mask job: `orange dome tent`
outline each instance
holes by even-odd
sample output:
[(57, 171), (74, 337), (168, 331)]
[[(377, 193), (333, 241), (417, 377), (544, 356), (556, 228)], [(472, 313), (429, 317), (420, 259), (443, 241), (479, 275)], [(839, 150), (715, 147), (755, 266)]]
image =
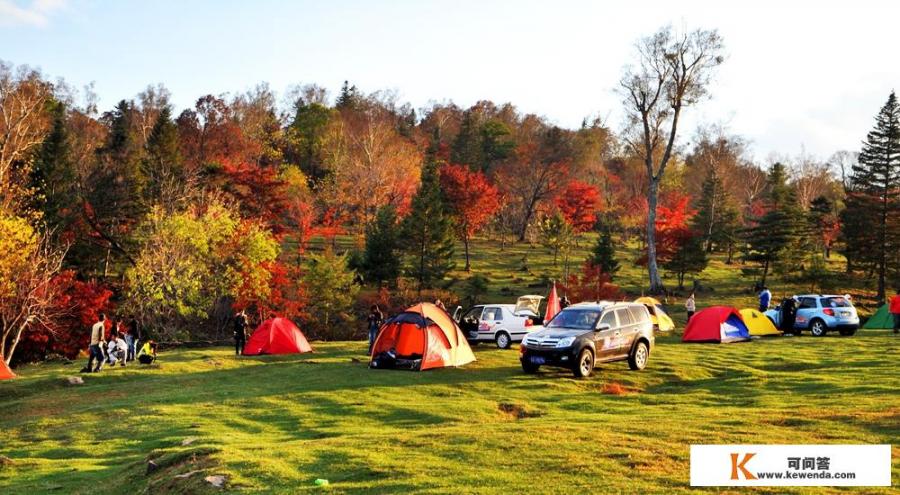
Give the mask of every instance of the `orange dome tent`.
[(15, 378), (16, 376), (7, 365), (2, 355), (0, 355), (0, 380), (5, 380)]
[(288, 354), (312, 352), (312, 348), (302, 332), (291, 320), (284, 318), (273, 318), (263, 322), (253, 333), (245, 346), (244, 355), (279, 354)]
[(389, 352), (396, 356), (396, 367), (420, 370), (451, 366), (460, 366), (475, 361), (475, 357), (461, 330), (445, 311), (430, 303), (421, 303), (407, 309), (384, 323), (374, 344), (371, 356), (370, 366), (374, 368), (381, 367), (377, 358), (380, 354)]

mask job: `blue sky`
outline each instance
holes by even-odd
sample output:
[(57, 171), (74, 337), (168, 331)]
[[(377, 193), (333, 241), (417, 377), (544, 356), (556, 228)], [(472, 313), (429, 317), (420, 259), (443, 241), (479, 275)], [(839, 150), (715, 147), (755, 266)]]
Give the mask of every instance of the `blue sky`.
[(897, 24), (900, 2), (794, 2), (766, 0), (731, 8), (726, 2), (696, 1), (589, 2), (585, 1), (331, 1), (327, 2), (225, 1), (0, 0), (0, 60), (36, 66), (52, 77), (62, 77), (77, 87), (93, 81), (103, 110), (110, 107), (120, 98), (131, 98), (149, 84), (163, 83), (171, 90), (178, 112), (203, 94), (243, 91), (265, 80), (279, 93), (296, 83), (318, 83), (335, 93), (346, 78), (366, 92), (389, 88), (419, 109), (430, 101), (451, 99), (464, 107), (480, 99), (514, 102), (522, 111), (538, 113), (563, 126), (574, 127), (587, 115), (600, 115), (615, 129), (622, 125), (620, 97), (613, 91), (637, 39), (669, 23), (679, 27), (718, 28), (725, 39), (728, 59), (712, 85), (713, 98), (689, 112), (681, 142), (689, 141), (697, 124), (722, 124), (751, 140), (754, 155), (763, 162), (773, 152), (795, 156), (803, 149), (824, 159), (838, 149), (856, 150), (889, 92), (900, 82)]

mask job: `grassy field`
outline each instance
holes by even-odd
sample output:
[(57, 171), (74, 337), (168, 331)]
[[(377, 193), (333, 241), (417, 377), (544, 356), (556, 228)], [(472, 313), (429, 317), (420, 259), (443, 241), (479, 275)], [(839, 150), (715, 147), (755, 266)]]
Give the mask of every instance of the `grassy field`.
[[(645, 372), (632, 372), (622, 363), (603, 365), (593, 378), (578, 381), (565, 372), (546, 371), (534, 376), (521, 374), (515, 350), (502, 351), (484, 345), (476, 349), (478, 361), (467, 367), (418, 373), (367, 370), (363, 343), (318, 343), (314, 355), (236, 359), (226, 348), (175, 351), (164, 354), (159, 367), (117, 369), (85, 377), (86, 385), (71, 387), (63, 383), (80, 365), (44, 364), (24, 367), (20, 379), (0, 384), (0, 428), (4, 433), (0, 452), (9, 459), (0, 465), (0, 493), (179, 493), (216, 491), (203, 480), (208, 475), (226, 475), (228, 492), (316, 492), (315, 478), (329, 479), (332, 492), (515, 493), (688, 493), (688, 452), (690, 443), (899, 443), (900, 429), (899, 339), (879, 330), (847, 338), (778, 338), (731, 345), (687, 345), (672, 337), (661, 338)], [(771, 489), (754, 493), (834, 493), (836, 489)], [(895, 446), (893, 477), (900, 475), (900, 457)], [(147, 476), (147, 460), (154, 460), (161, 468)], [(864, 489), (859, 493), (886, 493), (890, 490)]]
[[(838, 493), (890, 493), (889, 489), (822, 489), (692, 490), (688, 485), (689, 444), (704, 443), (900, 443), (900, 339), (884, 331), (862, 331), (853, 337), (783, 337), (729, 345), (681, 344), (677, 335), (660, 338), (645, 372), (632, 372), (622, 363), (602, 365), (593, 378), (577, 381), (566, 372), (546, 371), (534, 376), (521, 373), (516, 350), (501, 351), (485, 345), (476, 348), (477, 362), (460, 369), (441, 369), (421, 373), (367, 370), (363, 342), (314, 343), (315, 355), (236, 359), (226, 347), (164, 352), (159, 366), (119, 368), (84, 377), (85, 385), (70, 386), (65, 383), (83, 364), (44, 363), (17, 368), (20, 378), (0, 383), (0, 494), (71, 493), (221, 493), (203, 479), (211, 475), (225, 475), (227, 492), (256, 493), (322, 491), (313, 481), (328, 478), (333, 493)], [(543, 280), (562, 276), (544, 247), (518, 243), (501, 251), (496, 242), (480, 239), (474, 243), (473, 271), (490, 279), (486, 302), (512, 302), (517, 294), (546, 292)], [(740, 268), (716, 258), (699, 277), (711, 290), (698, 294), (698, 307), (727, 303), (740, 307), (756, 305), (751, 282), (740, 277)], [(619, 250), (623, 267), (616, 281), (630, 296), (639, 295), (646, 275), (631, 262), (639, 253), (631, 244)], [(871, 312), (871, 291), (851, 279), (839, 292), (852, 292), (862, 313)], [(770, 284), (776, 296), (809, 289), (775, 279)], [(681, 301), (676, 295), (667, 301), (680, 328), (684, 322)], [(585, 239), (571, 257), (576, 267), (584, 258), (592, 239)], [(893, 480), (900, 474), (900, 451), (894, 447)], [(830, 265), (839, 281), (842, 262), (837, 257)], [(353, 246), (353, 238), (340, 238), (341, 247)], [(460, 280), (470, 275), (457, 271), (452, 275)], [(148, 474), (149, 460), (159, 466)]]

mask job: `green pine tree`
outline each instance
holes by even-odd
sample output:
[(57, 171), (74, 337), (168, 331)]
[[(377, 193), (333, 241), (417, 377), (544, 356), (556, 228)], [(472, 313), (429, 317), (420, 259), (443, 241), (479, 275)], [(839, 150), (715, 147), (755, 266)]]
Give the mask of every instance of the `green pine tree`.
[(615, 258), (615, 249), (612, 238), (612, 229), (604, 224), (600, 226), (599, 236), (588, 259), (589, 263), (594, 266), (598, 266), (602, 272), (608, 274), (611, 281), (620, 267), (618, 262)]
[(684, 289), (684, 277), (690, 273), (697, 274), (703, 271), (709, 263), (702, 236), (691, 234), (681, 243), (671, 258), (662, 262), (663, 268), (675, 274), (678, 282), (678, 289)]
[(887, 279), (897, 272), (900, 259), (897, 246), (900, 241), (900, 106), (893, 91), (877, 116), (875, 128), (869, 133), (860, 154), (858, 164), (854, 165), (845, 209), (842, 216), (844, 220), (844, 237), (847, 247), (848, 262), (873, 270), (877, 276), (877, 295), (879, 303), (885, 302)]
[[(799, 212), (794, 189), (788, 184), (786, 168), (781, 163), (774, 163), (769, 172), (765, 197), (766, 214), (756, 220), (755, 225), (743, 231), (746, 245), (745, 260), (759, 264), (760, 284), (765, 285), (767, 276), (777, 262), (782, 261), (784, 255), (800, 237), (800, 229), (798, 223)], [(789, 263), (795, 261), (788, 259)]]
[(727, 263), (731, 263), (740, 223), (740, 213), (734, 201), (725, 189), (721, 179), (714, 168), (710, 168), (709, 172), (702, 186), (701, 194), (698, 204), (698, 211), (692, 221), (693, 228), (701, 234), (701, 240), (703, 247), (708, 254), (714, 251), (724, 251), (728, 253)]
[(71, 142), (67, 124), (67, 110), (64, 102), (54, 101), (49, 104), (49, 110), (52, 120), (52, 128), (44, 140), (36, 157), (32, 171), (32, 186), (38, 192), (35, 207), (43, 212), (43, 221), (58, 234), (69, 226), (74, 219), (78, 206), (75, 169), (71, 154)]
[(163, 197), (172, 187), (176, 188), (185, 182), (183, 162), (180, 152), (177, 127), (171, 117), (171, 109), (167, 106), (162, 109), (150, 133), (146, 146), (146, 154), (142, 162), (142, 171), (148, 182), (146, 194), (149, 203), (155, 203), (169, 199)]
[(410, 214), (403, 220), (402, 229), (406, 242), (409, 261), (406, 273), (417, 281), (418, 289), (431, 288), (445, 277), (447, 273), (453, 269), (454, 237), (452, 221), (445, 208), (439, 181), (438, 166), (432, 146), (423, 168), (420, 187), (412, 200)]
[(385, 281), (395, 282), (399, 274), (401, 262), (396, 210), (389, 204), (379, 209), (374, 222), (366, 229), (365, 248), (362, 261), (362, 269), (367, 280), (380, 284)]

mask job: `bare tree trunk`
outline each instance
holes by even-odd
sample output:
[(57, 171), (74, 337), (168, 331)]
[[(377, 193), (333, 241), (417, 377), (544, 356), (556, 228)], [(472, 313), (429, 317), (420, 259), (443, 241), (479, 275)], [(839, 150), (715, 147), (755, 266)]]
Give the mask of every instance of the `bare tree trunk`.
[(647, 235), (647, 246), (648, 260), (647, 264), (649, 279), (649, 294), (659, 294), (664, 290), (664, 286), (660, 277), (657, 262), (655, 231), (658, 197), (658, 179), (650, 178), (648, 190), (648, 204)]
[(463, 236), (465, 256), (465, 271), (469, 273), (471, 268), (470, 264), (469, 241), (469, 237), (467, 234)]

